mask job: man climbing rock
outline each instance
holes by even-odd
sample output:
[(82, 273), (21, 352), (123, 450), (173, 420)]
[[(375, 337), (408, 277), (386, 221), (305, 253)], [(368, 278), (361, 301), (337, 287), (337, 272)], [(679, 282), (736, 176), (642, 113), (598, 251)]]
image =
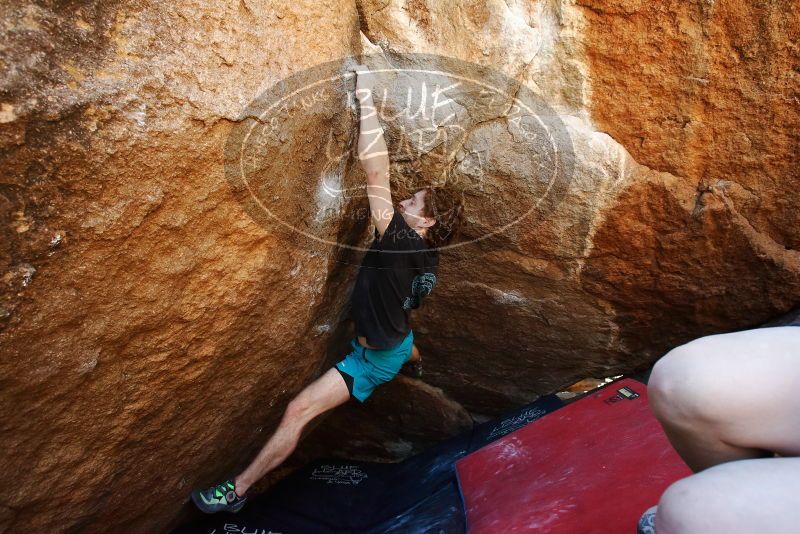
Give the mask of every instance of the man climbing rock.
[(245, 505), (247, 491), (254, 483), (283, 462), (295, 449), (302, 430), (313, 418), (345, 402), (352, 397), (363, 403), (377, 386), (393, 379), (405, 363), (419, 359), (419, 354), (413, 344), (414, 336), (409, 324), (409, 312), (417, 308), (437, 283), (438, 248), (448, 243), (457, 231), (461, 218), (462, 204), (450, 190), (431, 187), (422, 189), (395, 205), (392, 201), (390, 186), (390, 159), (372, 95), (373, 75), (365, 66), (357, 65), (356, 96), (360, 105), (360, 121), (358, 152), (366, 177), (371, 219), (375, 226), (374, 239), (361, 264), (352, 298), (357, 337), (351, 341), (352, 351), (342, 360), (299, 393), (288, 405), (278, 428), (249, 466), (235, 477), (206, 489), (193, 491), (192, 500), (203, 512), (238, 511)]

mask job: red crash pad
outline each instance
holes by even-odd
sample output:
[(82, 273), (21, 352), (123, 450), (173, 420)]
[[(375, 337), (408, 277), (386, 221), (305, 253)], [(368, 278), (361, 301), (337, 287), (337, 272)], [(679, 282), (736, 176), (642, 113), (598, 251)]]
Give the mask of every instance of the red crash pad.
[(662, 493), (671, 483), (692, 473), (671, 446), (660, 425), (650, 411), (647, 400), (646, 385), (634, 379), (622, 378), (518, 430), (458, 461), (456, 466), (470, 534), (507, 532), (600, 533), (635, 533), (638, 519), (646, 509), (657, 503)]

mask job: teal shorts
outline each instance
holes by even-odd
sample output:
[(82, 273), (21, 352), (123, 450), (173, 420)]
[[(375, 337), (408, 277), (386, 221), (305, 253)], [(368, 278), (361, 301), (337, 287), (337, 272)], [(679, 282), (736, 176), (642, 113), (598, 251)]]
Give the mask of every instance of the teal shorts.
[(367, 348), (361, 345), (356, 338), (351, 341), (352, 350), (344, 359), (335, 365), (345, 381), (352, 396), (361, 402), (365, 401), (379, 385), (392, 380), (398, 373), (403, 365), (411, 358), (413, 342), (413, 334), (410, 330), (408, 335), (396, 346), (389, 349), (381, 350)]

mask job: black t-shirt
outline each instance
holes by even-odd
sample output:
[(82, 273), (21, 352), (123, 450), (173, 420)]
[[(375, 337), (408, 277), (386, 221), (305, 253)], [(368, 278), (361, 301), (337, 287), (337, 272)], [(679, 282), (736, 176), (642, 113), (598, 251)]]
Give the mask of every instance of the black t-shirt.
[(365, 255), (360, 268), (353, 294), (353, 311), (358, 336), (365, 336), (367, 344), (378, 349), (386, 349), (398, 345), (409, 332), (409, 311), (418, 308), (423, 298), (431, 292), (435, 284), (438, 265), (438, 252), (430, 249), (425, 241), (416, 231), (409, 227), (399, 212), (395, 212), (382, 238), (375, 230), (375, 238), (369, 250)]

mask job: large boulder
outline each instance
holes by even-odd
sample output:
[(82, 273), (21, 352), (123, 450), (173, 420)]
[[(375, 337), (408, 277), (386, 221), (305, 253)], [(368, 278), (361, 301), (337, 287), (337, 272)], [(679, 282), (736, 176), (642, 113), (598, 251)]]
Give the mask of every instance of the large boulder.
[[(574, 168), (553, 208), (483, 242), (479, 251), (444, 253), (439, 286), (417, 320), (418, 344), (429, 357), (429, 380), (475, 413), (493, 413), (588, 376), (608, 376), (645, 368), (671, 347), (701, 335), (757, 325), (800, 302), (800, 185), (798, 48), (791, 37), (800, 31), (800, 17), (790, 4), (647, 2), (614, 0), (464, 3), (459, 10), (440, 2), (361, 1), (365, 47), (388, 56), (418, 52), (441, 54), (488, 66), (524, 84), (507, 102), (529, 91), (558, 112), (574, 148)], [(507, 111), (481, 118), (464, 145), (484, 153), (487, 184), (483, 195), (468, 197), (466, 240), (485, 235), (485, 224), (499, 226), (503, 212), (517, 212), (530, 167), (502, 133), (513, 126)]]
[[(351, 457), (396, 459), (479, 420), (587, 377), (605, 377), (646, 368), (672, 346), (698, 336), (756, 325), (800, 302), (798, 46), (800, 14), (787, 3), (646, 2), (630, 0), (439, 2), (421, 0), (177, 2), (132, 1), (99, 5), (19, 2), (3, 10), (0, 94), (0, 268), (0, 368), (2, 387), (0, 529), (157, 532), (176, 520), (190, 490), (242, 468), (272, 431), (288, 399), (340, 356), (350, 332), (344, 318), (360, 251), (369, 236), (363, 196), (355, 195), (364, 179), (352, 152), (356, 124), (345, 74), (353, 56), (385, 70), (385, 120), (398, 196), (424, 183), (445, 183), (464, 194), (467, 215), (460, 246), (442, 251), (439, 283), (413, 322), (429, 385), (405, 379), (377, 391), (365, 406), (352, 405), (319, 424), (298, 458), (338, 452)], [(422, 114), (386, 119), (405, 106), (405, 91), (433, 79), (462, 81), (445, 107), (456, 122), (432, 125)], [(327, 90), (292, 94), (325, 78)], [(536, 120), (519, 117), (524, 103)]]
[[(259, 427), (274, 424), (288, 399), (318, 374), (343, 307), (353, 271), (336, 262), (338, 248), (320, 244), (313, 250), (291, 247), (248, 216), (226, 178), (223, 147), (251, 101), (280, 79), (314, 65), (353, 54), (359, 46), (357, 12), (352, 2), (272, 2), (243, 0), (235, 2), (6, 3), (3, 12), (0, 94), (0, 163), (2, 167), (0, 261), (4, 291), (0, 305), (0, 373), (2, 377), (2, 530), (159, 532), (187, 499), (190, 490), (236, 469), (264, 440)], [(329, 128), (350, 132), (355, 125), (351, 113), (332, 117), (300, 116), (290, 126), (292, 170), (313, 177), (289, 191), (284, 210), (315, 203), (315, 149), (327, 140)], [(330, 236), (365, 230), (343, 222), (326, 226)]]

